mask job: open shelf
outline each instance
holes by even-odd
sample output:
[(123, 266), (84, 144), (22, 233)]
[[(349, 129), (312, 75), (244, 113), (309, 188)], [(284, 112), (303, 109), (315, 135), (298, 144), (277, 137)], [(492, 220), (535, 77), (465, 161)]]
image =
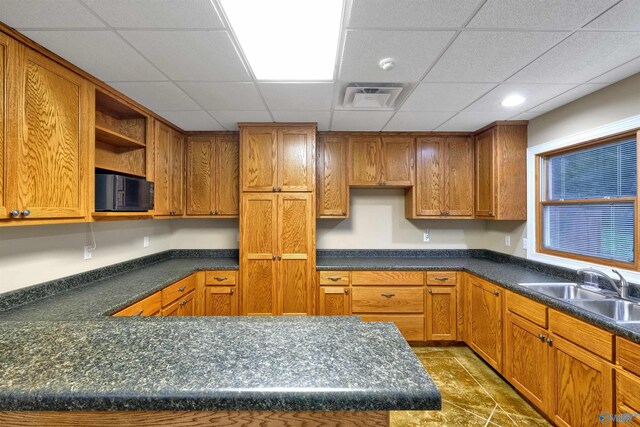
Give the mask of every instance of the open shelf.
[(111, 145), (124, 148), (145, 148), (145, 143), (136, 140), (132, 138), (102, 126), (96, 124), (95, 129), (95, 135), (96, 141), (99, 141)]
[(123, 167), (116, 166), (111, 163), (100, 163), (96, 158), (95, 169), (102, 169), (113, 172), (117, 173), (121, 173), (138, 177), (142, 178), (146, 178), (146, 173), (142, 172), (136, 170)]
[(132, 219), (149, 219), (153, 218), (153, 212), (93, 212), (92, 216), (95, 221), (123, 220)]

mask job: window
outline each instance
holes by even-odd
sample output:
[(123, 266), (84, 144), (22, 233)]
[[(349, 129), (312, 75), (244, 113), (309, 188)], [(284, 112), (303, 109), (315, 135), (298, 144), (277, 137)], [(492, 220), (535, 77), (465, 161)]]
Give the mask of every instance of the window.
[(638, 173), (637, 168), (637, 137), (636, 132), (582, 144), (576, 148), (543, 154), (537, 157), (539, 171), (537, 216), (538, 220), (538, 252), (609, 265), (627, 267), (637, 267), (638, 259), (636, 247), (637, 235), (636, 217), (638, 197), (637, 188)]

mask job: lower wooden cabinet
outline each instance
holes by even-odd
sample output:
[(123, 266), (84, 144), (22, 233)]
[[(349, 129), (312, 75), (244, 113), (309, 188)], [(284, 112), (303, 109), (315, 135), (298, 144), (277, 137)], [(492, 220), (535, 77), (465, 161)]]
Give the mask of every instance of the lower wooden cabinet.
[(361, 314), (359, 316), (362, 321), (369, 322), (393, 322), (398, 328), (407, 342), (408, 341), (424, 341), (425, 319), (425, 315), (408, 315), (386, 314)]
[(426, 303), (426, 341), (457, 341), (457, 309), (456, 286), (427, 286)]
[(162, 309), (162, 316), (195, 316), (195, 291), (192, 291), (175, 301), (171, 303)]
[(238, 307), (237, 294), (235, 286), (205, 286), (204, 311), (204, 316), (236, 316), (238, 313)]
[(467, 303), (468, 327), (468, 345), (496, 370), (502, 373), (502, 348), (503, 336), (502, 332), (503, 322), (503, 301), (500, 287), (469, 274), (467, 284), (467, 290), (468, 294)]
[(624, 416), (629, 418), (620, 421), (628, 422), (628, 424), (617, 423), (619, 425), (627, 425), (640, 426), (640, 416), (629, 416), (640, 413), (640, 377), (630, 373), (625, 372), (621, 369), (616, 369), (615, 374), (615, 414), (628, 414)]
[(319, 315), (324, 316), (329, 316), (350, 315), (350, 291), (349, 287), (341, 286), (320, 286), (319, 299)]

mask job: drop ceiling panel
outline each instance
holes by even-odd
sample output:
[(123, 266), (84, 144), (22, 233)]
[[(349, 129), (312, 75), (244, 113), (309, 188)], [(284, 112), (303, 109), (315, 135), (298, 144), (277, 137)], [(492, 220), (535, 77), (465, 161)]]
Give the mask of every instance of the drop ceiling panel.
[(108, 0), (83, 0), (87, 5), (112, 27), (123, 28), (160, 28), (209, 29), (221, 29), (223, 25), (211, 1), (207, 0)]
[(583, 83), (634, 58), (640, 56), (640, 32), (577, 32), (508, 80), (512, 82), (527, 83)]
[(640, 57), (639, 57), (624, 64), (593, 79), (588, 82), (591, 83), (614, 83), (628, 77), (632, 75), (640, 72)]
[(540, 114), (550, 111), (571, 102), (607, 86), (607, 84), (583, 84), (562, 94), (536, 106), (530, 109), (531, 112), (536, 112)]
[(620, 30), (640, 31), (640, 0), (624, 0), (587, 25), (586, 28), (594, 29), (619, 31)]
[(274, 118), (277, 122), (318, 122), (318, 130), (323, 131), (328, 131), (330, 122), (331, 112), (329, 111), (272, 111)]
[(207, 82), (181, 82), (177, 84), (199, 104), (206, 110), (256, 110), (265, 109), (264, 104), (254, 84), (254, 83)]
[(616, 2), (618, 0), (549, 0), (545, 1), (519, 0), (488, 0), (467, 26), (467, 28), (488, 28), (492, 29), (499, 28), (545, 30), (573, 30), (580, 27), (594, 18)]
[(490, 83), (421, 83), (407, 99), (399, 110), (402, 111), (458, 111), (466, 107), (487, 92), (497, 85)]
[(456, 114), (455, 112), (397, 112), (384, 129), (386, 131), (432, 131)]
[(163, 74), (132, 48), (114, 32), (105, 30), (97, 31), (62, 31), (24, 31), (25, 35), (79, 67), (104, 81), (143, 81), (166, 80)]
[(137, 49), (171, 79), (183, 81), (247, 81), (251, 80), (227, 32), (223, 31), (121, 31), (120, 33)]
[(198, 110), (201, 108), (179, 88), (173, 82), (117, 82), (112, 84), (113, 87), (150, 109), (155, 111), (170, 110)]
[(545, 113), (528, 111), (517, 115), (512, 118), (512, 120), (530, 120), (540, 115), (544, 114)]
[(351, 130), (356, 131), (380, 131), (392, 115), (394, 113), (390, 111), (335, 111), (332, 118), (331, 130), (338, 131), (347, 131)]
[(379, 28), (383, 27), (396, 28), (449, 28), (462, 26), (480, 4), (481, 0), (395, 0), (392, 5), (386, 0), (353, 0), (348, 27), (353, 28)]
[(321, 83), (259, 83), (258, 86), (270, 110), (293, 111), (315, 111), (328, 110), (331, 108), (334, 84), (330, 82), (325, 82)]
[(214, 117), (218, 122), (228, 130), (238, 130), (237, 122), (272, 122), (272, 119), (267, 111), (208, 111), (208, 113)]
[(159, 112), (160, 115), (172, 123), (184, 130), (189, 131), (215, 131), (224, 130), (224, 128), (213, 119), (207, 112), (200, 110), (196, 111), (163, 111)]
[[(339, 80), (346, 82), (413, 82), (419, 80), (444, 48), (455, 33), (451, 31), (384, 31), (350, 30), (347, 32), (344, 51), (340, 69)], [(387, 57), (393, 58), (396, 63), (394, 70), (384, 71), (378, 65), (379, 61)]]
[(500, 82), (516, 72), (568, 35), (564, 32), (523, 32), (501, 31), (466, 31), (461, 33), (425, 78), (424, 82)]
[[(575, 87), (575, 85), (556, 85), (534, 84), (503, 84), (500, 85), (465, 109), (465, 111), (474, 112), (495, 112), (513, 116), (529, 109)], [(501, 103), (507, 96), (516, 94), (525, 98), (525, 102), (517, 106), (509, 107), (502, 106)]]
[(94, 28), (105, 27), (105, 25), (97, 18), (84, 6), (75, 0), (2, 0), (0, 3), (0, 21), (20, 30), (37, 28), (42, 29), (63, 28)]
[(505, 113), (483, 112), (461, 112), (441, 125), (435, 130), (440, 131), (475, 131), (497, 120), (506, 120), (513, 116)]

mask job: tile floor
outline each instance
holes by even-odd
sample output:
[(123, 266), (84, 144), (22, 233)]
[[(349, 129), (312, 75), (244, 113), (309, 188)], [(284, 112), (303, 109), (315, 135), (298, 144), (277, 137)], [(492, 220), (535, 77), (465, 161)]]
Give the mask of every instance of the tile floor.
[(414, 351), (440, 389), (443, 401), (441, 411), (391, 411), (391, 426), (397, 427), (412, 426), (442, 426), (446, 427), (479, 426), (551, 426), (548, 422), (505, 381), (466, 346), (455, 347), (414, 347)]

